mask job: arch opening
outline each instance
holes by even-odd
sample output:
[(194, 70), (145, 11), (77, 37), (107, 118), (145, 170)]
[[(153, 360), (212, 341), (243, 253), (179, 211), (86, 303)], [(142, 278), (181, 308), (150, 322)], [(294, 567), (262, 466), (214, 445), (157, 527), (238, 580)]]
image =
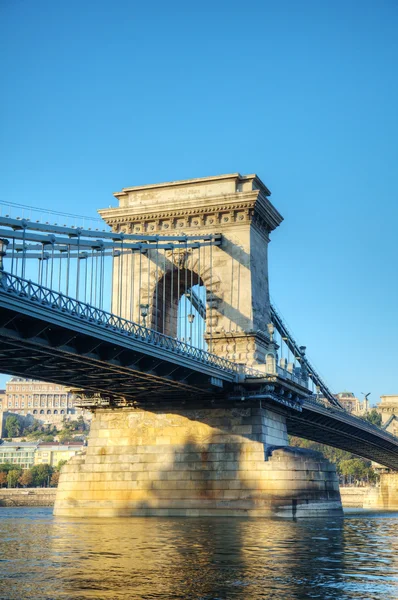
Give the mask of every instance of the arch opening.
[(174, 268), (166, 272), (158, 281), (154, 288), (151, 300), (151, 305), (143, 305), (141, 316), (141, 323), (159, 332), (185, 342), (194, 347), (207, 350), (207, 345), (205, 340), (207, 305), (206, 287), (199, 274), (191, 270)]

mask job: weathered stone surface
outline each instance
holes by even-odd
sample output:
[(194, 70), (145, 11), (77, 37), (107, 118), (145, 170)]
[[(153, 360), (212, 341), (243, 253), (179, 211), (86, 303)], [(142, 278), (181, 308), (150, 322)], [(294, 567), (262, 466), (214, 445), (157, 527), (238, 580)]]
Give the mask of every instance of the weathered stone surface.
[[(91, 516), (162, 515), (308, 516), (342, 511), (335, 471), (318, 453), (288, 448), (285, 416), (260, 405), (242, 408), (179, 409), (177, 403), (169, 413), (133, 409), (95, 410), (86, 456), (71, 460), (62, 470), (55, 508), (56, 515)], [(243, 176), (236, 174), (125, 189), (118, 193), (119, 208), (99, 211), (114, 231), (141, 233), (222, 234), (222, 246), (201, 247), (200, 254), (187, 247), (170, 251), (159, 264), (156, 247), (146, 248), (145, 252), (114, 255), (112, 311), (133, 321), (144, 322), (152, 328), (176, 338), (179, 299), (187, 290), (187, 277), (192, 285), (203, 284), (206, 288), (206, 334), (210, 352), (275, 376), (277, 347), (270, 326), (267, 250), (270, 232), (281, 223), (282, 217), (269, 201), (270, 192), (256, 175)], [(165, 310), (157, 310), (159, 293)]]
[(363, 505), (364, 508), (391, 510), (398, 510), (398, 473), (385, 473), (380, 475), (380, 479), (379, 486), (370, 490), (369, 491), (364, 498)]
[[(266, 367), (266, 355), (275, 351), (266, 326), (270, 321), (270, 306), (268, 284), (268, 245), (270, 232), (280, 224), (282, 217), (269, 200), (270, 192), (258, 176), (234, 174), (127, 188), (115, 194), (120, 206), (99, 211), (104, 220), (116, 231), (165, 235), (188, 234), (189, 236), (222, 233), (222, 247), (202, 247), (200, 255), (189, 249), (169, 253), (166, 260), (155, 267), (156, 249), (141, 255), (133, 254), (115, 258), (112, 307), (113, 312), (131, 320), (143, 323), (140, 306), (147, 305), (146, 324), (173, 337), (177, 336), (179, 299), (186, 291), (186, 277), (194, 276), (193, 282), (203, 284), (207, 289), (206, 308), (206, 331), (211, 352), (243, 364)], [(164, 312), (160, 310), (155, 298), (164, 296), (166, 308)]]
[(26, 488), (22, 489), (12, 488), (7, 489), (3, 488), (0, 491), (0, 507), (4, 506), (9, 507), (15, 507), (30, 506), (34, 507), (47, 506), (53, 506), (57, 492), (56, 488)]
[[(286, 427), (282, 416), (267, 409), (250, 408), (238, 409), (218, 409), (180, 410), (176, 413), (166, 413), (120, 408), (117, 413), (108, 409), (96, 410), (86, 455), (73, 458), (62, 470), (55, 506), (55, 515), (70, 516), (198, 515), (279, 516), (309, 516), (342, 511), (335, 469), (318, 453), (287, 447)], [(277, 448), (272, 449), (267, 443), (267, 435), (263, 430), (272, 422), (279, 422)]]

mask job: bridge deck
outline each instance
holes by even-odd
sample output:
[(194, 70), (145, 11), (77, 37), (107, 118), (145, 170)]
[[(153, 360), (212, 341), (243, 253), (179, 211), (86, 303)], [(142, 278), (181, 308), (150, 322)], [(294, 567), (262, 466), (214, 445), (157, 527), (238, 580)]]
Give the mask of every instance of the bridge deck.
[(0, 370), (15, 375), (31, 377), (72, 386), (124, 396), (129, 400), (152, 398), (154, 394), (161, 400), (180, 396), (217, 394), (226, 386), (238, 378), (238, 366), (226, 360), (120, 318), (23, 279), (3, 273), (0, 289)]

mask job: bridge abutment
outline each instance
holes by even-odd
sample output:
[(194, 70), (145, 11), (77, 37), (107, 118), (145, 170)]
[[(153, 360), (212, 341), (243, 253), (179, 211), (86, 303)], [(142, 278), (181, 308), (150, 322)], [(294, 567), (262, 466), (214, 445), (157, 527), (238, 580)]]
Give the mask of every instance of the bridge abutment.
[(370, 490), (364, 499), (363, 507), (368, 509), (389, 510), (398, 510), (398, 473), (382, 473), (380, 476), (379, 486)]
[(109, 517), (126, 516), (214, 516), (281, 517), (320, 516), (342, 513), (338, 482), (334, 466), (324, 460), (321, 454), (301, 449), (288, 447), (285, 416), (256, 404), (252, 407), (180, 409), (167, 413), (128, 408), (115, 410), (109, 409), (96, 409), (86, 454), (74, 458), (62, 468), (54, 513), (59, 516)]

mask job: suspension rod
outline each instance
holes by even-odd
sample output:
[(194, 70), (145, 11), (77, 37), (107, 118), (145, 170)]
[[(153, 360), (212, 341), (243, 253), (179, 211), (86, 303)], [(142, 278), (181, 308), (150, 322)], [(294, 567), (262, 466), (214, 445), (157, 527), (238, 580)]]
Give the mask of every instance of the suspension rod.
[(271, 304), (271, 318), (276, 328), (282, 337), (288, 348), (299, 361), (301, 363), (307, 368), (310, 377), (319, 388), (326, 399), (333, 405), (343, 409), (342, 405), (338, 401), (334, 396), (313, 367), (290, 333), (282, 319), (273, 306)]

